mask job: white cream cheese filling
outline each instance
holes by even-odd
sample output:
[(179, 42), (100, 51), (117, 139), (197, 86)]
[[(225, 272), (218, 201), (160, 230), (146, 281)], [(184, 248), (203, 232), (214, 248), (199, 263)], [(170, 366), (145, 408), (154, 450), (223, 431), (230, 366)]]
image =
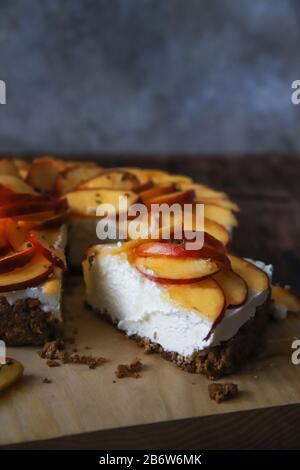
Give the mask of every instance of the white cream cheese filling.
[[(23, 299), (35, 299), (39, 300), (42, 311), (47, 312), (51, 312), (54, 317), (62, 321), (61, 308), (62, 282), (62, 271), (58, 267), (49, 278), (38, 286), (12, 291), (2, 293), (1, 295), (5, 296), (9, 304), (12, 305), (18, 300)], [(66, 243), (66, 227), (62, 226), (59, 231), (57, 240), (54, 244), (54, 248), (64, 248)]]
[[(84, 262), (84, 275), (87, 292), (87, 300), (92, 307), (108, 314), (118, 327), (128, 334), (149, 338), (152, 342), (160, 344), (166, 351), (175, 352), (187, 357), (196, 351), (201, 351), (210, 346), (229, 339), (234, 336), (242, 325), (255, 315), (256, 308), (264, 303), (269, 294), (268, 290), (257, 293), (249, 293), (246, 303), (241, 307), (227, 310), (222, 320), (209, 337), (205, 340), (213, 324), (194, 310), (181, 309), (170, 301), (166, 299), (164, 295), (165, 287), (146, 278), (136, 271), (131, 265), (124, 254), (118, 255), (96, 255), (92, 263)], [(253, 262), (267, 273), (271, 279), (272, 265), (267, 266), (259, 262)]]

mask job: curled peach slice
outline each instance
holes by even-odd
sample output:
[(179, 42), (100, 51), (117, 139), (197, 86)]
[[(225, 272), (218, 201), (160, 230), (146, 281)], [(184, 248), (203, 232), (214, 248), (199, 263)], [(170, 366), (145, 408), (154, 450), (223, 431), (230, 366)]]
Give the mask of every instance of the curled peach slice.
[(180, 204), (184, 204), (193, 203), (195, 200), (195, 194), (193, 190), (187, 190), (185, 191), (179, 191), (171, 193), (166, 194), (162, 194), (153, 198), (148, 199), (145, 203), (149, 206), (152, 204), (166, 204), (171, 205), (176, 203)]
[(2, 276), (2, 274), (23, 266), (27, 264), (36, 252), (35, 247), (31, 244), (27, 242), (20, 251), (11, 253), (1, 258), (0, 259), (0, 272)]
[(51, 234), (47, 234), (46, 232), (42, 233), (31, 231), (29, 235), (29, 239), (32, 244), (36, 250), (40, 251), (44, 256), (56, 266), (63, 270), (67, 270), (67, 266), (65, 256), (63, 250), (55, 247), (51, 238)]
[(205, 218), (212, 220), (222, 225), (227, 228), (228, 227), (229, 228), (237, 226), (237, 220), (235, 216), (231, 211), (231, 210), (216, 205), (210, 204), (204, 204), (204, 212)]
[(179, 284), (196, 282), (217, 272), (219, 268), (216, 262), (211, 259), (177, 258), (169, 257), (171, 258), (162, 257), (145, 257), (139, 256), (134, 258), (133, 262), (138, 271), (142, 273), (143, 275), (156, 282), (161, 283)]
[(146, 203), (156, 197), (176, 192), (176, 185), (174, 184), (164, 184), (166, 185), (155, 186), (153, 187), (140, 192), (140, 197), (143, 202)]
[(239, 212), (239, 206), (235, 203), (229, 199), (225, 198), (224, 199), (220, 198), (206, 198), (202, 197), (204, 198), (197, 198), (197, 202), (207, 204), (214, 205), (228, 209), (235, 212)]
[(36, 286), (48, 278), (53, 271), (53, 264), (48, 260), (41, 254), (37, 252), (31, 259), (31, 260), (22, 267), (18, 267), (8, 272), (1, 274), (0, 279), (0, 292), (5, 292), (23, 289), (30, 287)]
[(64, 170), (65, 166), (64, 162), (49, 156), (45, 156), (37, 159), (33, 162), (29, 169), (27, 177), (27, 182), (33, 187), (40, 192), (45, 193), (50, 193), (54, 191), (54, 185), (56, 177), (59, 173), (59, 172)]
[(76, 189), (95, 189), (99, 188), (103, 189), (126, 190), (136, 190), (140, 185), (139, 179), (131, 172), (119, 169), (113, 170), (106, 170), (96, 176), (91, 177), (90, 179), (80, 184)]
[(289, 312), (296, 313), (300, 313), (300, 301), (299, 297), (288, 288), (280, 286), (272, 286), (272, 299), (277, 307), (285, 307)]
[(238, 274), (228, 269), (226, 270), (221, 270), (217, 273), (213, 275), (213, 279), (220, 285), (224, 293), (227, 307), (237, 307), (243, 305), (247, 299), (248, 292), (248, 288), (246, 283)]
[(230, 238), (229, 233), (224, 226), (214, 221), (208, 219), (204, 219), (204, 231), (211, 235), (218, 240), (224, 245), (228, 245)]
[(0, 187), (9, 190), (14, 193), (29, 194), (34, 195), (32, 194), (36, 194), (34, 190), (26, 183), (19, 177), (14, 176), (10, 175), (0, 175)]
[(55, 188), (55, 192), (60, 195), (74, 190), (77, 186), (102, 172), (101, 167), (96, 166), (95, 164), (87, 165), (78, 164), (65, 170), (57, 175), (54, 184)]
[(225, 299), (223, 291), (216, 281), (210, 278), (193, 284), (177, 285), (167, 286), (166, 293), (171, 301), (180, 307), (189, 310), (194, 310), (203, 318), (213, 323), (212, 328), (221, 320), (225, 310)]
[[(107, 215), (114, 214), (114, 211), (118, 213), (120, 198), (127, 198), (128, 208), (138, 200), (138, 195), (132, 191), (128, 191), (104, 189), (105, 190), (97, 189), (82, 189), (84, 190), (73, 191), (65, 194), (69, 204), (71, 212), (72, 212), (86, 216), (96, 216), (97, 208), (105, 210)], [(105, 205), (109, 205), (108, 204), (112, 206), (112, 211), (106, 210)]]
[(219, 191), (217, 191), (213, 189), (208, 186), (198, 183), (187, 183), (181, 182), (183, 183), (179, 183), (180, 190), (181, 189), (192, 189), (195, 191), (196, 197), (197, 199), (208, 198), (228, 199), (228, 197), (226, 193)]
[(269, 279), (266, 273), (252, 263), (244, 259), (234, 255), (230, 254), (228, 256), (231, 262), (232, 270), (245, 280), (249, 290), (253, 292), (261, 292), (270, 289)]

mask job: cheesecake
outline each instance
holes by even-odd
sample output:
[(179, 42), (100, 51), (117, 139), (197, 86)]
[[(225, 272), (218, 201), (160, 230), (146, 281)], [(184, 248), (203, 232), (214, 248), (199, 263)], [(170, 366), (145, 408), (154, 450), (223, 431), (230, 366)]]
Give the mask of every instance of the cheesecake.
[[(38, 345), (56, 337), (63, 321), (61, 305), (63, 272), (67, 269), (65, 251), (70, 268), (83, 268), (87, 303), (93, 310), (109, 320), (128, 336), (135, 339), (150, 352), (158, 352), (189, 372), (203, 373), (210, 377), (219, 377), (240, 368), (261, 342), (271, 311), (278, 318), (285, 318), (287, 311), (300, 312), (300, 301), (290, 290), (276, 286), (271, 290), (272, 266), (230, 254), (229, 244), (237, 223), (238, 206), (224, 193), (182, 175), (173, 175), (165, 171), (133, 167), (103, 168), (93, 162), (65, 161), (45, 155), (30, 162), (14, 159), (0, 159), (0, 338), (8, 345)], [(122, 216), (127, 216), (134, 205), (142, 203), (147, 209), (155, 205), (190, 207), (189, 230), (202, 235), (203, 245), (191, 252), (187, 248), (186, 232), (181, 239), (174, 239), (174, 232), (183, 222), (175, 213), (167, 224), (171, 234), (170, 240), (163, 237), (163, 225), (154, 231), (147, 215), (143, 220), (145, 231), (139, 239), (132, 239), (131, 235), (119, 231), (118, 223)], [(99, 239), (98, 227), (106, 217), (114, 238)], [(195, 211), (197, 203), (203, 204), (203, 225), (199, 226)], [(122, 198), (127, 200), (127, 209), (120, 208), (119, 202)], [(130, 222), (136, 222), (135, 217), (130, 216)]]
[(24, 181), (17, 165), (11, 160), (0, 161), (0, 314), (0, 338), (8, 345), (42, 344), (47, 340), (56, 336), (58, 327), (62, 321), (61, 302), (62, 284), (62, 274), (66, 267), (64, 252), (66, 241), (66, 224), (68, 213), (66, 200), (54, 197), (45, 197), (39, 194), (29, 185)]
[[(83, 263), (84, 278), (86, 286), (87, 303), (94, 310), (109, 320), (128, 336), (134, 338), (149, 351), (157, 351), (174, 362), (182, 368), (191, 372), (204, 373), (210, 377), (218, 377), (231, 372), (240, 366), (255, 350), (262, 337), (270, 312), (269, 306), (272, 266), (250, 260), (243, 259), (223, 251), (221, 255), (219, 251), (215, 253), (204, 245), (198, 256), (182, 256), (182, 251), (177, 253), (178, 241), (171, 250), (171, 242), (147, 242), (143, 243), (129, 242), (112, 245), (98, 244), (87, 249)], [(207, 253), (212, 257), (206, 260)], [(208, 266), (214, 262), (216, 266)]]

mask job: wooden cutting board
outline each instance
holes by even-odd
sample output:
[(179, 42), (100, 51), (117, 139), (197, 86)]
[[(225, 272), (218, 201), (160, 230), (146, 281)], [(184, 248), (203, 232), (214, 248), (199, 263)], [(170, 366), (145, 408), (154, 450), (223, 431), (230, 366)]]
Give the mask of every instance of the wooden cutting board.
[[(66, 335), (75, 338), (75, 344), (69, 345), (68, 349), (78, 348), (79, 353), (101, 355), (110, 361), (92, 371), (85, 365), (66, 365), (50, 369), (38, 355), (36, 348), (10, 348), (8, 354), (22, 361), (25, 366), (25, 377), (21, 383), (0, 396), (0, 441), (2, 445), (62, 437), (77, 434), (77, 445), (85, 445), (86, 435), (80, 442), (80, 434), (108, 430), (110, 434), (123, 427), (145, 425), (149, 423), (171, 422), (175, 420), (203, 417), (219, 418), (228, 413), (249, 410), (262, 410), (275, 406), (272, 419), (279, 419), (282, 405), (296, 405), (300, 413), (300, 367), (291, 364), (291, 344), (296, 332), (300, 332), (300, 319), (290, 316), (287, 322), (271, 325), (265, 350), (256, 360), (249, 363), (241, 373), (229, 378), (240, 386), (241, 394), (235, 399), (219, 405), (209, 399), (207, 387), (209, 382), (205, 377), (183, 372), (157, 355), (146, 355), (136, 343), (115, 330), (112, 326), (97, 318), (83, 307), (84, 291), (81, 279), (77, 277), (69, 281), (65, 291)], [(138, 379), (131, 378), (117, 379), (114, 372), (119, 363), (128, 363), (138, 357), (145, 367)], [(176, 444), (183, 438), (185, 443), (190, 443), (183, 423)], [(88, 444), (101, 447), (101, 439), (95, 433)], [(166, 438), (158, 425), (156, 433), (161, 437), (154, 442), (159, 446)], [(123, 447), (122, 439), (111, 441), (114, 447)], [(222, 423), (221, 428), (225, 436), (232, 431)], [(217, 441), (211, 436), (210, 446), (219, 445)], [(272, 432), (272, 422), (268, 422), (268, 432)], [(44, 378), (51, 380), (50, 384), (43, 383)], [(78, 329), (79, 333), (74, 335), (74, 329)], [(50, 444), (43, 442), (42, 447)], [(86, 345), (92, 349), (86, 350)]]
[[(291, 363), (291, 345), (294, 338), (300, 335), (300, 317), (290, 315), (286, 322), (270, 324), (265, 349), (240, 372), (227, 379), (238, 384), (241, 392), (236, 399), (218, 405), (209, 399), (207, 387), (209, 382), (205, 377), (185, 373), (157, 355), (146, 355), (137, 345), (83, 307), (84, 290), (80, 276), (69, 278), (65, 289), (64, 302), (67, 336), (75, 336), (75, 344), (69, 346), (84, 354), (102, 355), (109, 361), (94, 371), (83, 365), (66, 365), (50, 369), (38, 355), (36, 348), (10, 348), (8, 354), (20, 360), (26, 368), (23, 381), (0, 396), (0, 445), (4, 448), (86, 448), (90, 449), (187, 448), (300, 448), (300, 367)], [(229, 192), (241, 203), (240, 226), (235, 236), (234, 248), (241, 254), (275, 263), (275, 279), (286, 280), (296, 288), (299, 277), (300, 234), (298, 178), (294, 175), (299, 167), (299, 160), (281, 161), (277, 159), (256, 161), (254, 168), (248, 161), (232, 160), (226, 164), (227, 174), (223, 175), (224, 161), (216, 158), (213, 168), (211, 159), (189, 160), (173, 165), (178, 172), (203, 175), (201, 179)], [(138, 357), (145, 366), (140, 378), (117, 379), (114, 373), (118, 364), (130, 362)], [(172, 166), (167, 158), (164, 162), (165, 169)], [(44, 378), (51, 380), (49, 384), (43, 382)]]

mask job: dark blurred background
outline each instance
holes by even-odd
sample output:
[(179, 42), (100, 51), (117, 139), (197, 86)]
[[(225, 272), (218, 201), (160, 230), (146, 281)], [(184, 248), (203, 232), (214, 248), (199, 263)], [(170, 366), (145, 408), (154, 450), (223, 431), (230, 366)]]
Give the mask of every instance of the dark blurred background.
[(291, 81), (300, 78), (299, 46), (300, 42), (300, 2), (296, 0), (131, 0), (0, 0), (0, 78), (7, 83), (7, 105), (0, 105), (0, 153), (94, 153), (201, 153), (216, 154), (275, 152), (298, 152), (300, 148), (300, 108), (291, 104)]

